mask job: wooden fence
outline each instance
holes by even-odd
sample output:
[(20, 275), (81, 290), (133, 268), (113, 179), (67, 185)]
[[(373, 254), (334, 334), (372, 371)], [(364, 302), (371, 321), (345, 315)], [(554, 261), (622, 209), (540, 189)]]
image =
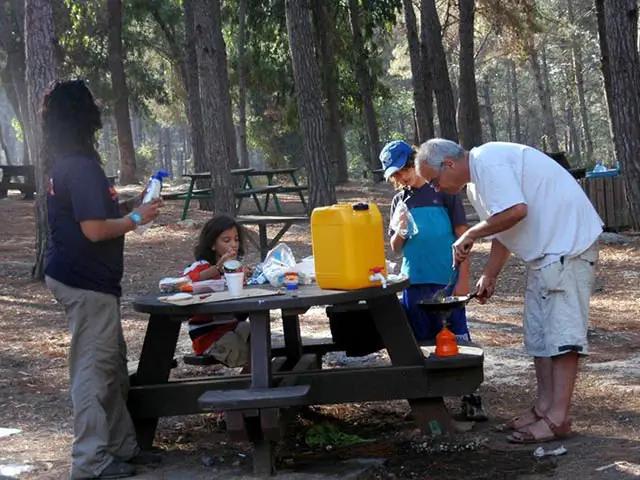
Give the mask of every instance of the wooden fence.
[(579, 182), (603, 221), (605, 229), (615, 231), (632, 226), (631, 216), (625, 196), (625, 190), (623, 178), (620, 174), (613, 177), (593, 177), (580, 179)]

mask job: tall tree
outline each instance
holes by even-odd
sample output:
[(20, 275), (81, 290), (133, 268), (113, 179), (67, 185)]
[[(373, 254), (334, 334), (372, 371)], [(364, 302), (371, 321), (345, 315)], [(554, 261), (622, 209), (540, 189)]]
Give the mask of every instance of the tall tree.
[(432, 103), (431, 91), (429, 88), (429, 97), (427, 91), (427, 86), (424, 81), (423, 67), (427, 65), (427, 61), (423, 62), (421, 55), (421, 48), (415, 13), (412, 0), (403, 0), (409, 52), (412, 76), (413, 95), (415, 111), (415, 117), (417, 129), (417, 141), (419, 145), (434, 136), (433, 116), (431, 104), (431, 115), (429, 115), (429, 103)]
[(107, 0), (108, 24), (108, 61), (114, 99), (114, 108), (120, 157), (120, 171), (119, 180), (122, 185), (136, 182), (136, 166), (135, 151), (131, 127), (129, 107), (129, 95), (124, 67), (122, 39), (122, 0)]
[(575, 15), (573, 5), (574, 0), (567, 0), (567, 18), (571, 28), (570, 37), (571, 53), (573, 74), (578, 98), (580, 116), (582, 127), (582, 134), (585, 142), (587, 164), (591, 164), (593, 157), (593, 144), (585, 93), (584, 70), (584, 65), (582, 49), (576, 33)]
[(300, 124), (303, 140), (308, 177), (310, 208), (333, 204), (336, 200), (335, 187), (327, 150), (327, 124), (322, 103), (322, 92), (320, 82), (320, 70), (313, 46), (309, 0), (285, 0), (286, 18)]
[(5, 161), (7, 165), (11, 165), (12, 164), (11, 155), (10, 153), (4, 137), (3, 130), (1, 122), (0, 123), (0, 145), (5, 158)]
[(238, 128), (239, 142), (239, 150), (238, 154), (240, 167), (245, 168), (249, 166), (248, 150), (247, 143), (247, 120), (246, 116), (247, 96), (247, 76), (245, 48), (246, 44), (246, 36), (247, 4), (248, 0), (239, 0), (238, 5), (238, 20), (239, 24), (237, 41), (238, 55), (237, 63), (238, 85), (238, 109), (239, 123)]
[[(25, 79), (26, 65), (25, 67), (24, 16), (25, 4), (24, 0), (12, 0), (0, 2), (0, 47), (6, 55), (5, 67), (0, 71), (0, 80), (5, 88), (5, 92), (23, 132), (25, 145), (29, 142), (27, 124), (29, 120), (28, 97)], [(28, 165), (30, 161), (28, 148), (23, 148), (23, 164)]]
[(426, 62), (423, 62), (421, 56), (421, 47), (414, 8), (412, 0), (403, 0), (403, 8), (405, 16), (405, 22), (412, 77), (414, 108), (414, 114), (416, 133), (416, 142), (419, 144), (434, 136), (433, 115), (429, 115), (429, 107), (428, 102), (432, 103), (431, 92), (429, 88), (429, 97), (427, 97), (427, 86), (424, 81), (423, 66), (426, 66)]
[(349, 11), (353, 41), (353, 59), (356, 77), (361, 95), (363, 116), (367, 134), (370, 168), (375, 169), (379, 169), (379, 162), (378, 158), (380, 150), (380, 145), (379, 132), (373, 100), (373, 82), (371, 74), (368, 64), (368, 55), (363, 39), (361, 21), (361, 8), (359, 0), (349, 0)]
[(626, 0), (596, 0), (596, 7), (601, 13), (604, 26), (604, 39), (600, 38), (603, 57), (608, 58), (608, 68), (604, 70), (604, 74), (610, 77), (605, 81), (607, 98), (610, 111), (614, 145), (617, 159), (622, 167), (626, 193), (635, 228), (640, 228), (640, 158), (637, 154), (640, 150), (640, 55), (638, 51), (638, 2)]
[(51, 0), (25, 0), (25, 14), (24, 18), (26, 79), (28, 98), (28, 149), (35, 164), (36, 190), (36, 257), (33, 273), (34, 278), (40, 280), (44, 279), (44, 270), (46, 253), (48, 249), (49, 238), (47, 214), (47, 183), (41, 155), (41, 147), (42, 135), (39, 114), (44, 94), (47, 88), (56, 77), (56, 42), (53, 17), (53, 8)]
[(348, 170), (346, 150), (340, 115), (340, 104), (338, 71), (335, 56), (335, 49), (336, 31), (334, 23), (335, 13), (335, 6), (333, 2), (320, 2), (312, 1), (311, 5), (315, 26), (315, 36), (318, 46), (324, 94), (327, 101), (327, 108), (329, 132), (330, 159), (335, 173), (336, 184), (346, 183), (348, 179)]
[(429, 54), (428, 25), (425, 18), (424, 20), (421, 16), (420, 25), (420, 75), (419, 80), (425, 93), (425, 101), (424, 105), (427, 125), (426, 132), (430, 138), (435, 136), (434, 117), (434, 103), (433, 105), (434, 96), (433, 79), (431, 71), (431, 66), (429, 62)]
[(484, 108), (485, 111), (487, 124), (489, 128), (489, 134), (491, 141), (497, 141), (497, 132), (492, 102), (491, 93), (491, 89), (489, 81), (487, 77), (484, 77), (482, 84), (483, 86)]
[(436, 6), (435, 0), (421, 0), (421, 19), (428, 44), (427, 53), (432, 77), (441, 137), (458, 142), (458, 134), (456, 126), (456, 112), (452, 88), (448, 72), (446, 56), (442, 40), (442, 29)]
[(192, 0), (197, 56), (199, 87), (201, 99), (202, 119), (207, 168), (212, 174), (213, 201), (216, 214), (234, 214), (234, 202), (232, 177), (230, 171), (231, 165), (237, 163), (237, 158), (232, 158), (231, 151), (235, 152), (234, 138), (230, 134), (226, 119), (232, 115), (228, 89), (227, 68), (220, 69), (223, 60), (226, 67), (226, 50), (219, 47), (222, 36), (220, 0)]
[(511, 86), (510, 91), (513, 100), (512, 102), (513, 108), (514, 130), (515, 133), (514, 138), (515, 143), (522, 143), (522, 139), (520, 121), (519, 94), (518, 96), (518, 82), (516, 72), (516, 64), (512, 59), (509, 63), (509, 78)]
[[(190, 131), (191, 144), (193, 156), (193, 167), (196, 172), (205, 172), (210, 168), (206, 158), (206, 152), (200, 91), (196, 42), (196, 38), (193, 0), (183, 0), (185, 28), (185, 53), (184, 57), (185, 69), (185, 86), (187, 93), (187, 114)], [(202, 199), (199, 204), (201, 209), (212, 211), (214, 207), (213, 199)], [(206, 181), (200, 181), (197, 188), (206, 188)]]
[(482, 143), (482, 131), (475, 73), (474, 26), (475, 0), (458, 0), (460, 17), (459, 22), (460, 53), (459, 58), (459, 93), (458, 116), (458, 128), (461, 145), (466, 149), (470, 149)]

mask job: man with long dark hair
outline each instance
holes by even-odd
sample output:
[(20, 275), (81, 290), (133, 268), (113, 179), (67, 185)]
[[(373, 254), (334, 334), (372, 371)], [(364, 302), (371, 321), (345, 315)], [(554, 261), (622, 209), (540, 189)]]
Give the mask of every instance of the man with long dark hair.
[(46, 282), (56, 299), (64, 306), (71, 332), (69, 367), (74, 416), (71, 478), (121, 478), (135, 475), (135, 468), (131, 462), (139, 453), (132, 421), (126, 407), (128, 380), (126, 349), (120, 318), (121, 281), (123, 273), (124, 234), (156, 218), (162, 205), (161, 200), (140, 205), (140, 197), (120, 203), (103, 170), (95, 144), (95, 134), (102, 126), (99, 109), (83, 80), (53, 82), (45, 94), (41, 115), (43, 138), (43, 159), (48, 176), (48, 206), (51, 242), (45, 267)]

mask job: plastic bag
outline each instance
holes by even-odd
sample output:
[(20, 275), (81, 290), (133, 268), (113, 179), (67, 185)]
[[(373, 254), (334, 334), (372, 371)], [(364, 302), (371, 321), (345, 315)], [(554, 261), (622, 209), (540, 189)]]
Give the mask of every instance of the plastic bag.
[(302, 262), (297, 263), (294, 255), (289, 246), (282, 242), (269, 251), (262, 265), (262, 274), (271, 285), (275, 287), (280, 287), (284, 285), (284, 274), (294, 272), (298, 273), (300, 284), (306, 285), (313, 282), (315, 278), (315, 271), (313, 257), (306, 257)]
[(313, 256), (303, 258), (301, 262), (296, 265), (296, 270), (298, 271), (301, 284), (306, 285), (313, 283), (315, 280), (315, 265)]
[(395, 209), (390, 224), (391, 230), (398, 233), (405, 238), (410, 238), (418, 233), (418, 227), (412, 215), (404, 201), (400, 200)]
[(269, 251), (263, 263), (262, 270), (267, 279), (272, 286), (277, 287), (282, 286), (284, 282), (284, 274), (295, 270), (296, 263), (295, 256), (288, 245), (281, 243)]

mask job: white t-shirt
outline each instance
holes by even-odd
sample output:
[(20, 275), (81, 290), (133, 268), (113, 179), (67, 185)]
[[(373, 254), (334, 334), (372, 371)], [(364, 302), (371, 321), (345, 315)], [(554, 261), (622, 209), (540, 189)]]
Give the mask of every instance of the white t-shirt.
[(579, 255), (595, 242), (602, 231), (603, 223), (585, 193), (573, 176), (555, 161), (536, 149), (518, 144), (502, 142), (491, 142), (471, 150), (469, 156), (471, 182), (467, 186), (468, 198), (482, 221), (515, 205), (523, 203), (527, 205), (528, 215), (515, 226), (494, 236), (511, 251), (536, 268), (540, 268), (564, 256), (570, 257)]

